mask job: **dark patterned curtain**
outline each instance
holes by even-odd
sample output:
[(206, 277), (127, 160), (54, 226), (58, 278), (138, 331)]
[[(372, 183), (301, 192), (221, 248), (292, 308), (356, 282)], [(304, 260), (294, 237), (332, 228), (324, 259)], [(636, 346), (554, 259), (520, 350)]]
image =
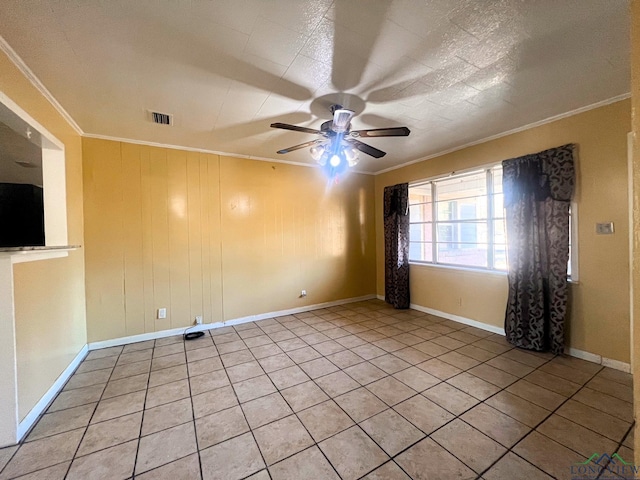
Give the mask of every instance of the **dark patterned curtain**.
[(574, 144), (570, 144), (538, 153), (503, 161), (503, 185), (507, 232), (509, 269), (508, 274), (509, 291), (505, 322), (506, 337), (509, 342), (518, 347), (539, 351), (549, 350), (557, 354), (562, 354), (564, 349), (564, 325), (568, 295), (567, 268), (569, 253), (569, 208), (574, 185)]
[(385, 246), (385, 301), (399, 309), (405, 309), (410, 307), (409, 284), (409, 219), (408, 196), (408, 183), (385, 187), (384, 194), (384, 224)]

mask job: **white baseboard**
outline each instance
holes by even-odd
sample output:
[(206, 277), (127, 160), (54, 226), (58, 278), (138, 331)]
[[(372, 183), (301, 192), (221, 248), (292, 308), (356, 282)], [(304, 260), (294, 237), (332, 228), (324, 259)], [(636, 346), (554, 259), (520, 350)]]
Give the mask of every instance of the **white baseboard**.
[(17, 442), (21, 441), (31, 428), (53, 400), (86, 356), (88, 352), (88, 345), (85, 345), (67, 367), (59, 376), (50, 388), (38, 402), (18, 425), (17, 434)]
[[(504, 336), (505, 332), (503, 328), (498, 327), (467, 318), (415, 304), (410, 304), (410, 308), (426, 313), (444, 318)], [(599, 355), (573, 348), (567, 347), (566, 351), (568, 355), (614, 369), (629, 373), (631, 372), (631, 367), (629, 363), (603, 357)], [(384, 296), (377, 295), (377, 298), (384, 301)]]
[(376, 298), (373, 294), (363, 296), (355, 297), (289, 309), (242, 317), (221, 322), (199, 325), (191, 327), (183, 327), (175, 329), (159, 331), (124, 337), (103, 341), (88, 343), (89, 351), (98, 349), (129, 344), (183, 334), (187, 328), (191, 331), (202, 331), (267, 319), (270, 318), (289, 315), (335, 306), (364, 301)]

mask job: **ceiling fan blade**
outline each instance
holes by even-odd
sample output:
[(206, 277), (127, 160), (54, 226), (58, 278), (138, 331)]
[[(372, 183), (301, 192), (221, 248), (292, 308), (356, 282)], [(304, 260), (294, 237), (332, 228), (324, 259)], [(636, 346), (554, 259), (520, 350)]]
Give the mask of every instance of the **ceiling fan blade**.
[(270, 125), (272, 128), (276, 128), (295, 131), (306, 133), (317, 134), (323, 135), (322, 131), (294, 125), (277, 122)]
[(386, 155), (386, 152), (380, 150), (376, 148), (364, 143), (354, 139), (349, 139), (344, 140), (360, 151), (371, 156), (375, 158), (380, 158)]
[(403, 136), (408, 136), (410, 132), (409, 128), (405, 127), (393, 127), (391, 128), (383, 128), (351, 131), (349, 135), (356, 137), (380, 137)]
[(325, 141), (324, 139), (316, 139), (318, 140), (314, 140), (300, 144), (277, 151), (278, 154), (284, 154), (300, 149), (307, 147), (312, 147), (310, 146), (316, 145)]

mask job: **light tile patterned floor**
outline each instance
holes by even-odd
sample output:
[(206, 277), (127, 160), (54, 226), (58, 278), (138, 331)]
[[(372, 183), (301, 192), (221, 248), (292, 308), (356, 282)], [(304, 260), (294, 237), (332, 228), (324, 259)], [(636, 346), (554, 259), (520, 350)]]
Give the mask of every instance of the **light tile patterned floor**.
[(0, 450), (0, 479), (18, 478), (41, 479), (268, 479), (476, 479), (494, 480), (572, 478), (571, 467), (595, 454), (616, 453), (629, 462), (633, 460), (631, 376), (584, 361), (513, 349), (503, 337), (412, 310), (400, 312), (374, 300), (212, 330), (199, 340), (184, 342), (181, 336), (92, 351), (21, 445)]

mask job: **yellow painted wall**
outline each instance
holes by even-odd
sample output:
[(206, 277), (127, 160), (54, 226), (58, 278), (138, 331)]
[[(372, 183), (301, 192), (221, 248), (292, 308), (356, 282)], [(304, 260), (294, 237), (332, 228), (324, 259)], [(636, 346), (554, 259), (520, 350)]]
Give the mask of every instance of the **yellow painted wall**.
[[(637, 422), (640, 415), (640, 330), (638, 326), (640, 311), (640, 227), (640, 170), (640, 0), (632, 0), (630, 4), (631, 30), (631, 83), (632, 103), (633, 173), (633, 269), (632, 275), (633, 287), (633, 299), (632, 297), (634, 329), (633, 333), (633, 358), (634, 392), (634, 416)], [(640, 428), (634, 428), (635, 445), (640, 445)], [(635, 464), (640, 466), (640, 448), (635, 448)]]
[[(384, 186), (425, 179), (479, 166), (569, 143), (578, 144), (576, 201), (578, 209), (579, 284), (572, 285), (570, 315), (567, 323), (568, 346), (629, 363), (629, 282), (627, 172), (627, 133), (630, 129), (630, 102), (625, 100), (458, 151), (401, 168), (376, 176), (377, 262), (377, 295), (384, 295), (384, 239), (382, 225), (382, 201)], [(506, 275), (448, 269), (440, 267), (411, 265), (411, 289), (412, 303), (496, 326), (502, 327), (508, 290)], [(614, 221), (615, 235), (601, 236), (595, 234), (595, 222)]]
[[(196, 315), (203, 315), (205, 323), (209, 323), (371, 294), (375, 293), (375, 264), (373, 176), (354, 174), (330, 187), (318, 169), (93, 139), (83, 139), (88, 338), (92, 342), (185, 326), (192, 323)], [(168, 308), (167, 320), (155, 320), (156, 309)], [(308, 291), (307, 298), (298, 298), (302, 288)]]
[[(46, 392), (87, 342), (86, 329), (83, 250), (76, 250), (65, 258), (18, 264), (14, 266), (14, 274), (19, 415), (21, 420), (27, 414)], [(4, 54), (0, 51), (0, 90), (4, 93), (65, 144), (66, 156), (66, 171), (68, 238), (70, 244), (83, 244), (82, 171), (81, 138), (21, 73)]]

